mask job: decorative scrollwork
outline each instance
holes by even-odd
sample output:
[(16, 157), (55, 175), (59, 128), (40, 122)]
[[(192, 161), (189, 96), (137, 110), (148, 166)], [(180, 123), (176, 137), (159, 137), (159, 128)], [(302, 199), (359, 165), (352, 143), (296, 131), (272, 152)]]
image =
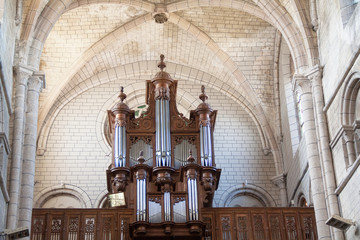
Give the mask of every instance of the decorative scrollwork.
[(115, 126), (119, 126), (122, 127), (127, 125), (127, 124), (126, 120), (122, 119), (115, 118)]
[(130, 136), (130, 145), (136, 144), (139, 140), (143, 140), (145, 144), (151, 145), (152, 143), (152, 136)]
[(52, 220), (51, 233), (59, 233), (61, 231), (62, 219), (57, 219), (55, 218)]
[(160, 204), (161, 204), (161, 202), (162, 198), (159, 196), (151, 196), (150, 198), (149, 196), (149, 201), (154, 202)]
[(84, 227), (85, 233), (94, 233), (95, 223), (95, 218), (86, 218), (85, 223), (85, 229)]
[(79, 217), (72, 217), (74, 218), (70, 218), (70, 221), (68, 229), (69, 229), (69, 232), (77, 232), (79, 229)]
[(175, 136), (175, 145), (181, 144), (184, 140), (185, 140), (189, 141), (187, 142), (193, 145), (195, 145), (196, 141), (196, 136)]
[(186, 199), (184, 196), (177, 196), (179, 197), (175, 197), (173, 198), (174, 204), (187, 200)]

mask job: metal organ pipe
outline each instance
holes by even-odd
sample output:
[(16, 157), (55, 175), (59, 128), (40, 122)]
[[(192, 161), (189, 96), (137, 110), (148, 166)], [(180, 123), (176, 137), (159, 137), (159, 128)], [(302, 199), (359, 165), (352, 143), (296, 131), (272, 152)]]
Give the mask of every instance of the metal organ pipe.
[(169, 100), (165, 99), (157, 99), (156, 102), (156, 158), (157, 166), (171, 166), (171, 147), (170, 126), (170, 117)]

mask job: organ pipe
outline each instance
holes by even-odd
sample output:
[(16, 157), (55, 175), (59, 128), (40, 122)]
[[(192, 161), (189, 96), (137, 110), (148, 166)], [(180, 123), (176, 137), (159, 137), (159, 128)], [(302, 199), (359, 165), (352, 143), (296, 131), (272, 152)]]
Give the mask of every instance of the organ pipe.
[(127, 114), (128, 114), (130, 110), (127, 105), (123, 102), (126, 97), (126, 95), (123, 90), (125, 89), (121, 86), (121, 91), (119, 95), (120, 101), (120, 102), (115, 105), (112, 109), (112, 112), (115, 116), (115, 122), (113, 132), (113, 163), (115, 167), (126, 167), (127, 163), (126, 162), (126, 151), (127, 147), (126, 140), (126, 134)]
[(206, 101), (208, 97), (205, 93), (205, 88), (203, 85), (201, 89), (202, 93), (199, 97), (203, 102), (199, 105), (197, 109), (195, 110), (199, 116), (200, 140), (200, 149), (201, 165), (204, 166), (212, 166), (213, 164), (213, 153), (212, 155), (213, 150), (212, 148), (213, 144), (212, 139), (212, 132), (210, 119), (210, 115), (213, 111), (208, 103), (204, 102)]

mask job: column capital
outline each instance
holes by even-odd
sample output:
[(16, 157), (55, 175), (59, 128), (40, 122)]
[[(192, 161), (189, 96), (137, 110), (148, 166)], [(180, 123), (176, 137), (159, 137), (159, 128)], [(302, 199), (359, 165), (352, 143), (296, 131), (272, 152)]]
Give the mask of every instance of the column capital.
[(21, 85), (26, 85), (29, 77), (33, 74), (35, 70), (29, 66), (21, 64), (19, 64), (13, 67), (13, 71), (15, 72), (16, 76), (16, 82)]
[(323, 68), (318, 65), (316, 65), (314, 66), (307, 71), (304, 75), (313, 83), (313, 82), (321, 80), (323, 71)]
[(34, 91), (39, 92), (45, 87), (45, 76), (44, 72), (35, 72), (31, 75), (33, 76), (30, 76), (28, 84), (30, 90)]
[(284, 173), (273, 177), (270, 179), (273, 184), (280, 188), (285, 188), (286, 183), (287, 175), (288, 174)]
[(299, 94), (300, 95), (307, 93), (311, 93), (311, 83), (309, 79), (304, 75), (300, 74), (294, 74), (292, 81), (292, 87), (293, 91)]
[(342, 136), (346, 143), (347, 142), (353, 142), (354, 140), (354, 129), (350, 126), (342, 126)]

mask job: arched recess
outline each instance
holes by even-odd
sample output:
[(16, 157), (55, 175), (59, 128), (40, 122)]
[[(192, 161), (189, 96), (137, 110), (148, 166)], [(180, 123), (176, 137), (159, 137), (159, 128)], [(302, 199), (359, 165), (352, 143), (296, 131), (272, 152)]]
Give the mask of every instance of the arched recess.
[[(68, 93), (64, 97), (64, 101), (56, 101), (61, 103), (50, 110), (47, 114), (38, 134), (38, 154), (41, 155), (45, 150), (47, 141), (52, 124), (63, 107), (75, 97), (92, 88), (111, 81), (113, 81), (117, 78), (109, 78), (108, 74), (99, 73), (99, 74), (93, 77), (98, 80), (96, 82), (91, 79), (87, 79), (83, 84), (84, 88), (80, 88)], [(269, 149), (269, 144), (266, 138), (266, 134), (257, 118), (255, 110), (250, 108), (251, 105), (245, 99), (238, 95), (233, 94), (229, 96), (233, 100), (241, 105), (244, 109), (252, 118), (259, 132), (259, 135), (264, 149)], [(180, 72), (175, 73), (181, 78), (213, 88), (227, 96), (229, 94), (225, 91), (226, 87), (222, 89), (212, 85), (208, 82), (205, 82), (198, 78), (190, 76), (186, 73)], [(131, 73), (127, 72), (124, 72), (116, 74), (118, 79), (126, 79), (148, 73), (149, 69), (143, 69), (140, 71)], [(136, 84), (124, 86), (126, 91), (128, 88), (130, 92), (124, 91), (129, 95), (137, 89), (143, 89), (145, 85), (143, 84)], [(102, 111), (109, 109), (111, 105), (117, 101), (116, 99), (117, 93), (103, 105)], [(98, 117), (97, 125), (107, 115), (104, 112), (103, 115)], [(102, 149), (108, 152), (107, 147), (101, 143)], [(206, 74), (200, 71), (195, 76)], [(187, 98), (194, 98), (188, 94), (187, 94)], [(167, 63), (169, 68), (172, 63)], [(97, 135), (102, 135), (102, 133), (97, 133)], [(126, 68), (126, 66), (121, 66), (122, 68)], [(178, 64), (175, 66), (183, 66)], [(179, 67), (175, 67), (172, 69), (176, 69)], [(177, 94), (181, 94), (180, 90)], [(97, 128), (97, 131), (102, 128)], [(131, 64), (137, 64), (136, 62)], [(149, 66), (151, 64), (145, 64)], [(168, 73), (172, 74), (174, 73), (170, 72)]]
[(360, 83), (360, 72), (355, 72), (350, 75), (345, 83), (344, 90), (342, 94), (342, 98), (341, 113), (340, 111), (341, 117), (341, 122), (343, 126), (351, 126), (354, 122), (356, 119), (355, 112), (356, 114), (356, 107), (360, 107), (356, 104), (356, 100), (358, 93), (359, 95)]
[[(58, 198), (60, 201), (64, 196), (63, 200), (66, 199), (73, 199), (75, 204), (76, 201), (81, 207), (82, 208), (91, 208), (94, 206), (93, 205), (90, 198), (86, 192), (80, 188), (74, 185), (64, 184), (60, 184), (62, 185), (58, 185), (45, 188), (38, 192), (34, 198), (34, 202), (33, 207), (36, 208), (42, 208), (49, 200)], [(70, 206), (66, 206), (64, 207), (68, 207)]]
[(253, 197), (255, 205), (256, 204), (260, 203), (265, 207), (275, 207), (277, 206), (276, 202), (272, 196), (266, 191), (262, 188), (256, 185), (252, 184), (243, 184), (242, 187), (236, 186), (230, 188), (226, 190), (226, 193), (222, 195), (219, 202), (218, 207), (228, 207), (233, 203), (236, 198), (240, 198), (243, 196), (247, 196), (250, 197), (244, 201), (248, 201), (252, 199)]
[(352, 165), (356, 160), (357, 162), (360, 155), (360, 72), (355, 72), (350, 75), (345, 83), (344, 89), (342, 95), (341, 115), (341, 119), (342, 129), (344, 133), (343, 136), (343, 140), (345, 143), (344, 153), (345, 155), (345, 163), (348, 167)]

